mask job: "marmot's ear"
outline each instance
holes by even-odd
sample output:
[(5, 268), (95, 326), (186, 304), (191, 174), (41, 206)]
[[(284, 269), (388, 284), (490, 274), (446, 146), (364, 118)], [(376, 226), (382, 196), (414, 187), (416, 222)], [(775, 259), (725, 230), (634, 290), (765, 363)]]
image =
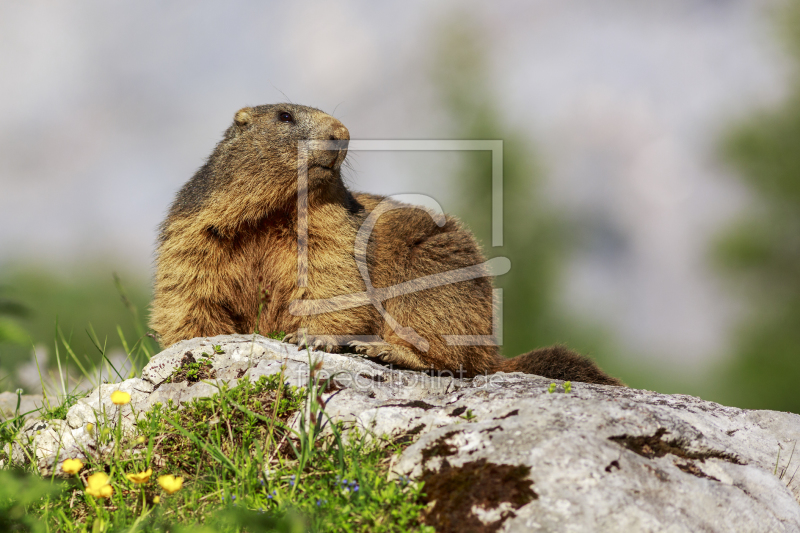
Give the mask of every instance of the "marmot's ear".
[(251, 108), (243, 108), (235, 114), (234, 121), (235, 124), (240, 130), (246, 127), (252, 122)]

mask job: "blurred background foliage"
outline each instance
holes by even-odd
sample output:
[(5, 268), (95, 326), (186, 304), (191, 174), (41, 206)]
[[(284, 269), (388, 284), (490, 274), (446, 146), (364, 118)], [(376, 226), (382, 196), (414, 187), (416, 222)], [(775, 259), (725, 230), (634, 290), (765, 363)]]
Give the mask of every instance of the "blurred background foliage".
[(800, 413), (798, 382), (800, 375), (800, 3), (792, 1), (779, 21), (781, 32), (793, 58), (795, 71), (786, 101), (776, 108), (756, 111), (752, 116), (733, 127), (722, 140), (722, 154), (756, 197), (755, 205), (721, 237), (713, 251), (718, 267), (726, 275), (732, 290), (737, 291), (748, 304), (747, 316), (735, 333), (734, 350), (729, 364), (721, 373), (721, 400), (745, 407), (782, 410)]
[(535, 142), (523, 131), (509, 123), (498, 96), (492, 89), (491, 66), (485, 53), (492, 48), (478, 22), (465, 10), (447, 17), (435, 31), (436, 38), (427, 68), (437, 92), (439, 108), (446, 116), (447, 138), (503, 140), (503, 247), (492, 247), (492, 156), (490, 152), (465, 152), (447, 180), (455, 190), (458, 207), (453, 211), (473, 232), (488, 257), (503, 256), (511, 260), (511, 271), (495, 280), (495, 286), (503, 289), (503, 353), (507, 356), (515, 356), (539, 347), (562, 343), (591, 356), (612, 373), (631, 375), (614, 355), (615, 348), (608, 333), (571, 315), (558, 304), (558, 291), (563, 288), (563, 274), (568, 256), (580, 239), (579, 227), (566, 214), (555, 209), (540, 191), (544, 175), (537, 158)]
[[(122, 338), (131, 349), (142, 336), (146, 308), (150, 298), (149, 282), (144, 276), (124, 275), (120, 277), (125, 297), (120, 293), (114, 278), (114, 268), (104, 261), (93, 261), (87, 264), (64, 267), (58, 271), (39, 265), (10, 265), (0, 270), (0, 356), (1, 379), (16, 375), (24, 367), (25, 377), (4, 380), (0, 386), (5, 391), (24, 384), (25, 392), (33, 393), (38, 379), (33, 358), (34, 349), (45, 377), (58, 367), (55, 355), (57, 345), (62, 367), (70, 369), (69, 375), (77, 379), (81, 373), (64, 345), (65, 340), (84, 366), (102, 361), (101, 351), (95, 346), (90, 332), (94, 331), (96, 339), (108, 355), (115, 354), (117, 361), (125, 351)], [(155, 346), (150, 338), (143, 338), (151, 347)], [(131, 313), (135, 308), (139, 317)]]
[(6, 286), (0, 286), (0, 343), (8, 343), (25, 346), (28, 342), (28, 333), (19, 325), (18, 320), (26, 318), (30, 315), (30, 311), (27, 307), (15, 300), (3, 295), (9, 292), (10, 287)]
[[(562, 342), (593, 357), (608, 371), (634, 387), (691, 394), (741, 407), (800, 411), (800, 396), (795, 391), (800, 372), (800, 83), (795, 76), (787, 99), (775, 109), (757, 110), (722, 134), (720, 158), (728, 164), (756, 198), (747, 212), (721, 236), (709, 252), (718, 271), (747, 308), (726, 355), (701, 380), (677, 367), (670, 371), (648, 367), (633, 353), (626, 353), (609, 329), (572, 315), (557, 302), (569, 256), (581, 245), (584, 231), (579, 220), (549, 203), (541, 191), (547, 172), (528, 133), (508, 121), (515, 114), (504, 107), (492, 81), (491, 46), (478, 21), (463, 11), (446, 14), (436, 26), (424, 69), (433, 86), (439, 111), (445, 116), (442, 138), (504, 140), (504, 246), (491, 248), (491, 154), (467, 153), (447, 180), (458, 193), (458, 205), (453, 211), (475, 232), (487, 255), (510, 257), (512, 272), (495, 280), (504, 291), (504, 353), (510, 357), (537, 347)], [(123, 266), (91, 257), (76, 266), (4, 263), (0, 268), (0, 377), (5, 377), (0, 388), (13, 390), (19, 383), (19, 370), (30, 363), (33, 346), (51, 369), (55, 367), (56, 324), (79, 358), (100, 361), (100, 353), (86, 331), (91, 327), (108, 353), (124, 351), (121, 335), (130, 346), (140, 339), (155, 347), (143, 334), (151, 288), (147, 272), (122, 273), (128, 301), (122, 298), (111, 274)], [(784, 39), (800, 67), (800, 2), (795, 1), (781, 15)], [(58, 341), (62, 362), (66, 356), (62, 341)]]

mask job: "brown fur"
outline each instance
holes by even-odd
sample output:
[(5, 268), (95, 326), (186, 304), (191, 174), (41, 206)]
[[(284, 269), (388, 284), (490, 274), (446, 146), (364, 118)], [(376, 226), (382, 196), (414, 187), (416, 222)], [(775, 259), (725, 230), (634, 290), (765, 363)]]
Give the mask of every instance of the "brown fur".
[[(493, 346), (449, 346), (441, 335), (490, 335), (492, 316), (492, 285), (489, 277), (453, 283), (391, 298), (382, 303), (400, 325), (412, 328), (431, 345), (425, 352), (397, 336), (371, 304), (308, 316), (294, 316), (288, 306), (297, 299), (324, 299), (366, 290), (353, 253), (357, 230), (383, 197), (359, 193), (351, 194), (341, 181), (340, 168), (347, 150), (311, 150), (308, 156), (308, 286), (298, 287), (297, 177), (298, 173), (298, 140), (349, 140), (349, 132), (339, 121), (316, 109), (286, 103), (241, 109), (206, 163), (180, 191), (161, 229), (154, 298), (150, 324), (164, 346), (193, 337), (237, 333), (288, 331), (287, 341), (336, 351), (327, 335), (380, 335), (386, 343), (351, 343), (352, 351), (406, 368), (448, 370), (468, 376), (499, 371), (533, 373), (559, 379), (618, 385), (623, 383), (603, 373), (592, 361), (562, 347), (545, 348), (506, 361)], [(405, 208), (388, 211), (378, 218), (367, 247), (367, 262), (373, 286), (379, 288), (480, 263), (485, 260), (472, 234), (451, 216), (441, 228), (425, 210)], [(259, 293), (266, 286), (270, 294), (258, 320)], [(293, 121), (281, 120), (281, 113), (290, 113)]]

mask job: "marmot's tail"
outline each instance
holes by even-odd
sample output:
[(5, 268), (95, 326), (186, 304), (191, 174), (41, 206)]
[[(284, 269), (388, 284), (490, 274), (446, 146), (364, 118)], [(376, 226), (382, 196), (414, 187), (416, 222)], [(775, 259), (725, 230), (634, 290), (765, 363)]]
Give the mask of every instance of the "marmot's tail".
[(572, 381), (619, 386), (626, 386), (622, 381), (607, 374), (602, 370), (591, 360), (561, 345), (556, 345), (550, 347), (538, 349), (501, 362), (496, 371), (509, 372), (521, 372), (566, 381)]

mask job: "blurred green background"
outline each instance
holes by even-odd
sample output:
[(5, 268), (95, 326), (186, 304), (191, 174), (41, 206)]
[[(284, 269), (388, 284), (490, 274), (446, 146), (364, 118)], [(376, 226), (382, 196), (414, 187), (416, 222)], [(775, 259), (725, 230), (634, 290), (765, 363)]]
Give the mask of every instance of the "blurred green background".
[[(13, 265), (3, 269), (0, 284), (0, 366), (3, 372), (2, 390), (12, 390), (21, 385), (28, 392), (36, 392), (41, 378), (60, 386), (57, 371), (60, 358), (64, 376), (69, 375), (71, 388), (84, 376), (83, 369), (88, 370), (102, 361), (105, 353), (120, 372), (131, 365), (125, 364), (129, 351), (135, 355), (128, 363), (138, 363), (138, 369), (146, 362), (137, 345), (144, 343), (151, 353), (157, 352), (156, 343), (146, 335), (146, 312), (151, 295), (149, 279), (128, 273), (116, 273), (108, 261), (98, 261), (83, 265), (69, 266), (57, 272), (46, 269), (41, 265)], [(33, 360), (34, 351), (39, 364), (39, 369)]]
[(800, 4), (793, 2), (781, 12), (776, 24), (779, 36), (794, 60), (794, 71), (785, 101), (771, 109), (754, 111), (750, 117), (733, 125), (721, 138), (721, 154), (756, 197), (757, 202), (721, 236), (712, 251), (717, 266), (731, 286), (748, 304), (747, 315), (736, 332), (731, 357), (720, 369), (719, 397), (721, 401), (756, 408), (784, 410), (800, 413), (800, 395), (797, 384), (800, 373), (800, 79)]
[[(704, 154), (739, 193), (738, 205), (704, 246), (702, 259), (732, 307), (725, 338), (700, 371), (680, 358), (660, 355), (671, 350), (650, 341), (652, 352), (626, 340), (601, 311), (579, 312), (564, 302), (575, 258), (594, 245), (596, 225), (583, 209), (568, 209), (553, 200), (547, 185), (560, 171), (533, 130), (523, 127), (525, 110), (508, 109), (515, 82), (514, 68), (497, 59), (526, 53), (496, 45), (505, 27), (487, 23), (478, 8), (453, 4), (430, 11), (421, 4), (413, 4), (420, 16), (402, 15), (353, 3), (348, 9), (365, 17), (354, 23), (386, 28), (385, 40), (400, 50), (409, 39), (391, 33), (392, 24), (421, 30), (413, 45), (424, 51), (397, 63), (399, 71), (415, 75), (405, 86), (399, 76), (384, 70), (383, 93), (372, 87), (362, 103), (366, 113), (386, 113), (369, 122), (363, 115), (341, 117), (358, 139), (353, 123), (371, 125), (367, 132), (378, 139), (409, 135), (461, 139), (503, 139), (504, 147), (505, 244), (491, 249), (490, 155), (478, 152), (453, 161), (434, 186), (450, 192), (444, 208), (464, 219), (491, 255), (511, 258), (512, 271), (496, 281), (504, 291), (504, 354), (514, 355), (559, 341), (593, 357), (608, 371), (634, 387), (689, 394), (739, 407), (800, 411), (800, 396), (793, 385), (800, 379), (800, 84), (797, 76), (800, 59), (800, 9), (797, 1), (764, 12), (730, 11), (738, 17), (764, 17), (769, 41), (782, 50), (784, 75), (774, 96), (750, 105), (722, 106), (716, 129), (703, 146)], [(92, 208), (109, 218), (126, 217), (126, 234), (97, 241), (113, 243), (48, 256), (29, 252), (23, 231), (17, 245), (5, 245), (0, 256), (0, 373), (2, 390), (35, 389), (37, 377), (31, 359), (33, 348), (50, 373), (56, 370), (56, 351), (75, 377), (79, 374), (56, 330), (56, 324), (81, 362), (98, 362), (101, 356), (88, 331), (93, 330), (108, 355), (124, 359), (123, 341), (156, 345), (143, 335), (151, 292), (149, 265), (155, 226), (176, 190), (202, 161), (232, 113), (241, 105), (261, 103), (268, 83), (299, 84), (291, 96), (312, 106), (320, 88), (295, 72), (283, 73), (281, 54), (300, 54), (302, 39), (262, 61), (275, 66), (267, 79), (240, 74), (247, 91), (198, 83), (207, 77), (201, 66), (206, 56), (221, 79), (237, 79), (224, 70), (225, 49), (205, 44), (204, 37), (195, 35), (189, 46), (163, 41), (131, 67), (135, 73), (160, 78), (147, 70), (161, 64), (167, 71), (190, 50), (195, 66), (182, 90), (188, 102), (159, 98), (167, 77), (130, 97), (122, 82), (137, 83), (133, 75), (114, 71), (121, 82), (108, 89), (110, 95), (128, 94), (114, 110), (128, 107), (146, 118), (128, 127), (138, 133), (130, 160), (121, 160), (112, 149), (90, 156), (112, 160), (98, 175), (116, 167), (124, 184), (106, 194), (100, 186), (74, 179), (64, 182), (78, 196), (98, 194)], [(678, 16), (640, 13), (627, 2), (610, 2), (599, 7), (586, 2), (586, 9), (570, 11), (578, 31), (586, 24), (613, 45), (615, 31), (606, 32), (592, 10), (601, 10), (605, 22), (641, 16), (681, 38), (685, 12), (699, 20), (709, 15), (688, 2)], [(254, 7), (218, 21), (220, 27), (233, 28), (244, 19), (268, 21), (280, 9), (272, 4), (263, 12)], [(111, 107), (82, 125), (97, 146), (104, 147), (105, 125), (114, 122)], [(169, 24), (149, 21), (160, 7), (152, 3), (136, 10), (131, 22), (169, 34)], [(492, 20), (518, 23), (507, 32), (525, 33), (525, 21), (513, 13), (522, 5), (509, 1)], [(3, 166), (6, 207), (13, 212), (13, 183), (21, 169)], [(404, 98), (419, 102), (413, 113), (396, 106), (386, 90), (399, 87)], [(2, 41), (4, 57), (25, 57), (26, 42)], [(397, 182), (376, 186), (353, 177), (354, 188), (391, 194)], [(182, 162), (161, 165), (156, 173), (140, 160), (159, 160), (170, 155)], [(0, 138), (0, 146), (9, 153), (19, 148), (9, 129)], [(547, 43), (548, 10), (538, 9), (538, 29)], [(370, 47), (353, 47), (352, 75), (358, 79), (359, 59)], [(145, 111), (138, 98), (149, 91), (161, 107)], [(204, 104), (210, 101), (217, 130), (196, 118), (206, 115)], [(619, 67), (611, 55), (595, 68), (612, 72)], [(6, 6), (5, 21), (31, 19), (31, 13), (10, 13)], [(536, 81), (558, 87), (560, 70), (555, 66), (552, 77)], [(653, 67), (634, 55), (636, 73)], [(104, 227), (96, 222), (86, 239), (103, 235)], [(234, 44), (254, 49), (239, 32)], [(217, 45), (229, 36), (222, 31), (210, 37)], [(493, 75), (499, 68), (508, 74), (503, 85)], [(720, 27), (739, 25), (734, 18), (719, 20)], [(186, 118), (179, 129), (164, 117)], [(123, 46), (150, 42), (138, 35)], [(162, 19), (178, 24), (185, 12)], [(409, 114), (421, 130), (401, 121)], [(173, 136), (147, 141), (157, 131)], [(82, 167), (73, 176), (89, 175), (93, 170)], [(617, 253), (613, 238), (604, 254)], [(43, 82), (33, 76), (25, 79), (33, 87)], [(325, 16), (302, 11), (315, 21)], [(352, 101), (359, 91), (346, 87)], [(185, 131), (195, 132), (188, 147)], [(122, 297), (114, 272), (126, 290)], [(390, 125), (406, 124), (399, 134)], [(131, 233), (139, 243), (127, 247)], [(330, 65), (319, 64), (320, 77)], [(47, 172), (60, 173), (55, 163)], [(600, 175), (602, 167), (586, 171)], [(113, 10), (96, 16), (113, 17)]]

